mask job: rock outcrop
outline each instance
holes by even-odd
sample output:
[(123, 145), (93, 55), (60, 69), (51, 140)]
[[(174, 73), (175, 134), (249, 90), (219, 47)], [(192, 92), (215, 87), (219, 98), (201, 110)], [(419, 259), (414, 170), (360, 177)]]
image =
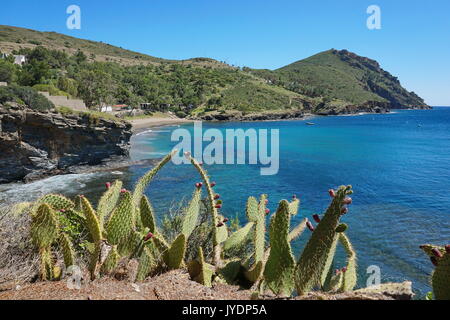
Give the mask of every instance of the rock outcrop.
[(304, 117), (305, 113), (301, 110), (272, 111), (261, 112), (257, 113), (244, 113), (240, 111), (231, 110), (227, 111), (220, 111), (210, 112), (197, 117), (191, 118), (195, 120), (216, 121), (262, 121), (279, 120), (296, 119), (300, 119)]
[(20, 180), (29, 181), (48, 175), (63, 173), (73, 165), (97, 165), (111, 158), (128, 156), (129, 146), (129, 140), (132, 134), (131, 129), (131, 124), (121, 121), (116, 121), (93, 117), (86, 114), (63, 115), (54, 111), (40, 112), (18, 106), (6, 107), (0, 105), (0, 183), (6, 183)]

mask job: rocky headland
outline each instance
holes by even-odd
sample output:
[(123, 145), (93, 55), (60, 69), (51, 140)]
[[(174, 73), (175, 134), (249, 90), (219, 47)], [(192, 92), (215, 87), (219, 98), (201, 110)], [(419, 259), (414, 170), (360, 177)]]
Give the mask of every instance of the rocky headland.
[(130, 146), (129, 141), (132, 134), (132, 127), (130, 123), (123, 121), (117, 121), (90, 116), (86, 114), (72, 114), (64, 115), (55, 111), (42, 112), (19, 106), (0, 106), (0, 183), (5, 183), (22, 180), (27, 182), (47, 176), (68, 172), (72, 166), (87, 165), (98, 165), (112, 160), (121, 159), (128, 156)]

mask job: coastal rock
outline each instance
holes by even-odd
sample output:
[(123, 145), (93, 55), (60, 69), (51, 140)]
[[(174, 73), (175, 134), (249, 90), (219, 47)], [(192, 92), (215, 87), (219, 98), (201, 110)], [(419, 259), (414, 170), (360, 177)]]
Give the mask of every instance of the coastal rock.
[(300, 110), (282, 110), (280, 111), (269, 111), (257, 113), (246, 113), (239, 111), (219, 111), (211, 112), (197, 117), (194, 119), (209, 121), (268, 121), (272, 120), (295, 119), (302, 119), (305, 115), (304, 111)]
[(380, 114), (385, 113), (389, 113), (392, 108), (392, 104), (388, 102), (369, 101), (362, 104), (357, 105), (351, 104), (335, 105), (337, 104), (323, 104), (319, 105), (315, 114), (327, 116), (332, 115), (342, 115), (364, 113), (376, 113)]
[(87, 115), (63, 115), (54, 111), (48, 112), (40, 112), (18, 106), (8, 107), (0, 106), (0, 183), (6, 183), (20, 180), (31, 181), (49, 175), (62, 173), (71, 166), (84, 164), (89, 165), (97, 165), (113, 156), (128, 156), (129, 148), (129, 140), (132, 134), (130, 123), (90, 117)]

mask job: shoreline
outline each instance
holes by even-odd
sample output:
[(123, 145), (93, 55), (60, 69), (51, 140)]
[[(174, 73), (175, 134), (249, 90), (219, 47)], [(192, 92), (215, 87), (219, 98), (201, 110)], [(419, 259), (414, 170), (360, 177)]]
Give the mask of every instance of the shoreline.
[(146, 118), (130, 120), (128, 121), (132, 124), (132, 128), (133, 134), (137, 133), (142, 130), (144, 129), (173, 125), (188, 123), (193, 122), (194, 120), (175, 118), (160, 118), (148, 117), (150, 118)]

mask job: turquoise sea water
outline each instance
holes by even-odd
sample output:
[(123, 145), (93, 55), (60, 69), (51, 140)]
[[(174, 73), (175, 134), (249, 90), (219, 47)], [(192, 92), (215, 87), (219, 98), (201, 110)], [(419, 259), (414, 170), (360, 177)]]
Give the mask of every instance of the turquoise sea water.
[[(276, 176), (260, 176), (259, 165), (219, 165), (205, 166), (217, 185), (216, 190), (224, 200), (223, 215), (231, 217), (238, 215), (245, 222), (245, 203), (248, 196), (258, 196), (263, 193), (269, 194), (269, 207), (273, 212), (281, 199), (290, 199), (294, 193), (302, 200), (300, 214), (293, 220), (293, 226), (304, 217), (310, 217), (314, 213), (323, 213), (330, 200), (327, 190), (343, 184), (352, 184), (354, 189), (353, 202), (348, 213), (342, 220), (350, 225), (348, 233), (358, 254), (360, 286), (364, 286), (368, 276), (366, 270), (369, 265), (380, 266), (382, 282), (411, 280), (416, 291), (421, 296), (431, 289), (428, 281), (433, 266), (418, 247), (425, 243), (450, 244), (450, 108), (437, 108), (431, 111), (414, 111), (404, 110), (385, 115), (368, 115), (313, 118), (314, 126), (308, 126), (305, 121), (290, 121), (247, 123), (203, 123), (204, 129), (215, 128), (222, 130), (230, 128), (280, 129), (280, 170)], [(27, 186), (3, 187), (4, 195), (11, 195), (22, 187), (43, 194), (49, 186), (58, 186), (60, 192), (71, 195), (82, 193), (92, 197), (102, 191), (104, 182), (117, 178), (122, 179), (129, 188), (150, 168), (133, 166), (113, 173), (102, 173), (80, 176), (56, 177)], [(160, 216), (164, 215), (168, 204), (175, 203), (191, 194), (195, 182), (200, 180), (196, 172), (189, 166), (177, 166), (170, 164), (162, 170), (147, 192)], [(133, 137), (132, 159), (161, 158), (177, 143), (170, 141), (171, 132), (178, 127), (165, 127), (141, 133)], [(297, 257), (307, 237), (307, 232), (294, 245)], [(343, 254), (339, 252), (338, 266), (342, 266)], [(191, 130), (192, 124), (182, 126)]]

